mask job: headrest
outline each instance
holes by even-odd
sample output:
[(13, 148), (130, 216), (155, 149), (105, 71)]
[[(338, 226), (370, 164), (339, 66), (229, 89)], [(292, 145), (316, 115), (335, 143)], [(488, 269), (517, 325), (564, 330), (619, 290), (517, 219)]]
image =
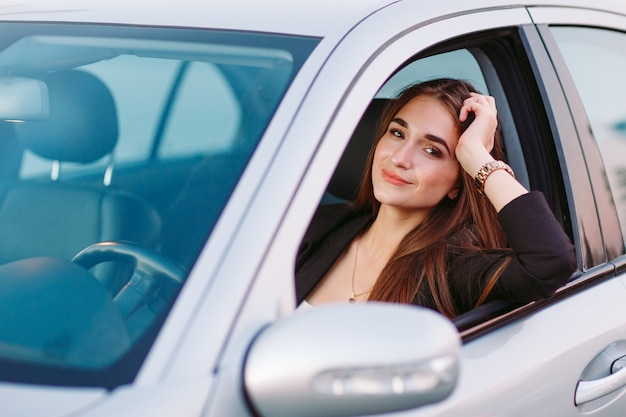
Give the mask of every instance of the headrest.
[(356, 198), (362, 177), (365, 170), (367, 158), (371, 147), (377, 138), (375, 137), (378, 123), (388, 99), (374, 99), (371, 103), (362, 117), (349, 142), (332, 177), (326, 190), (335, 197), (347, 201), (351, 201)]
[(69, 70), (52, 73), (41, 79), (48, 85), (50, 105), (49, 110), (49, 118), (41, 121), (27, 121), (16, 126), (16, 134), (19, 141), (30, 150), (42, 157), (60, 161), (85, 163), (92, 162), (104, 156), (114, 148), (118, 139), (118, 123), (115, 102), (108, 88), (95, 76), (83, 71)]

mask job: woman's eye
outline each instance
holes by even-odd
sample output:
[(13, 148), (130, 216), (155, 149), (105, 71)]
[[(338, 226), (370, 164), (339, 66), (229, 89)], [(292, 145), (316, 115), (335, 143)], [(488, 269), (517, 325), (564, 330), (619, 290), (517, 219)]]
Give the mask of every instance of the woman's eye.
[(392, 135), (397, 137), (398, 138), (404, 138), (404, 136), (402, 132), (400, 130), (396, 129), (390, 129), (389, 131)]
[(436, 148), (431, 146), (429, 146), (425, 148), (426, 153), (427, 153), (432, 156), (436, 157), (440, 157), (441, 156), (441, 152)]

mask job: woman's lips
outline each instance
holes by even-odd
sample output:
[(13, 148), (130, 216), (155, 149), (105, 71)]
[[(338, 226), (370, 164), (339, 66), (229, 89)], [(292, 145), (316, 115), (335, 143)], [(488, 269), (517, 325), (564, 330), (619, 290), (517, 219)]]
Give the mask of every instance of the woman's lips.
[(394, 185), (405, 185), (410, 184), (410, 182), (395, 174), (389, 170), (383, 168), (382, 173), (382, 178), (387, 182)]

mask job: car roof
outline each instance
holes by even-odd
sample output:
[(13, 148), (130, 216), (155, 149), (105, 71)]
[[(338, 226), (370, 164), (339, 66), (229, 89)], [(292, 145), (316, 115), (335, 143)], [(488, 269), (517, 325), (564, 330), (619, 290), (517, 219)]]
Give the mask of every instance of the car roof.
[(0, 20), (68, 22), (115, 23), (119, 24), (209, 28), (268, 32), (308, 36), (324, 37), (337, 26), (344, 22), (350, 27), (376, 10), (400, 1), (412, 1), (423, 4), (423, 14), (415, 18), (422, 21), (433, 17), (470, 10), (498, 7), (531, 6), (574, 6), (605, 10), (618, 10), (626, 15), (626, 3), (622, 0), (474, 0), (470, 2), (461, 2), (457, 0), (439, 0), (435, 2), (428, 0), (312, 0), (308, 1), (262, 0), (229, 0), (216, 3), (204, 0), (25, 0), (0, 4)]

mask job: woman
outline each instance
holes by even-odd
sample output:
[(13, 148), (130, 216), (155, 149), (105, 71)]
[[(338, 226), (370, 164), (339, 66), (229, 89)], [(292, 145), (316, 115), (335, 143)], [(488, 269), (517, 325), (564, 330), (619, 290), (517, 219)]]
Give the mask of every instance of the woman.
[(451, 318), (492, 299), (504, 299), (518, 304), (548, 297), (569, 279), (576, 268), (573, 246), (550, 210), (543, 195), (537, 191), (530, 192), (516, 180), (510, 167), (500, 160), (501, 152), (496, 141), (497, 115), (494, 98), (477, 93), (470, 84), (459, 80), (439, 79), (411, 86), (389, 104), (382, 116), (377, 141), (371, 151), (357, 200), (350, 204), (320, 206), (302, 243), (296, 264), (296, 285), (298, 300), (304, 306), (336, 302), (384, 301), (422, 305), (436, 310)]

